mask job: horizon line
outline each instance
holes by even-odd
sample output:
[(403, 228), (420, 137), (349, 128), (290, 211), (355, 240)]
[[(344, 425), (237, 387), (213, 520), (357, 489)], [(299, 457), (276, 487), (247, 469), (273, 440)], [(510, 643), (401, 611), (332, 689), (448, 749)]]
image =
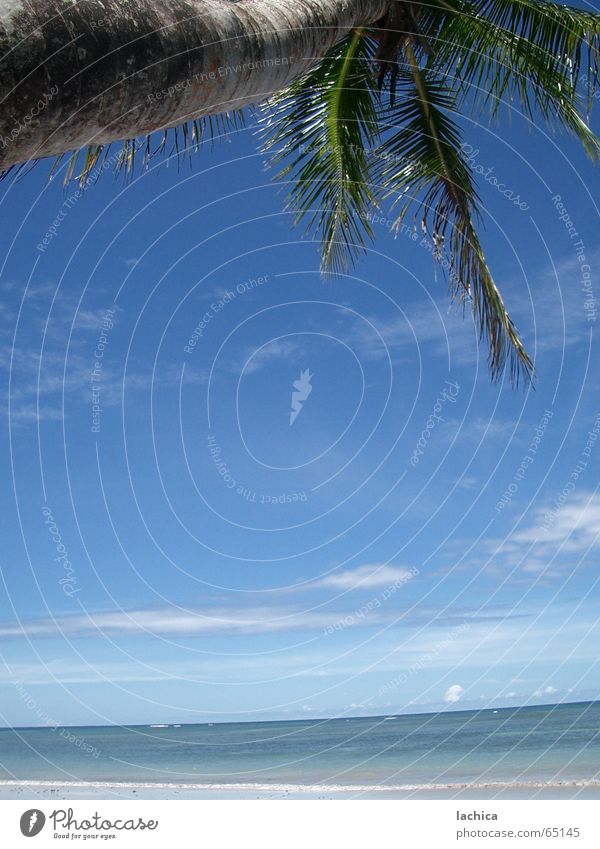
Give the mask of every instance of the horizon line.
[(418, 711), (413, 713), (387, 713), (359, 716), (347, 716), (343, 715), (316, 717), (299, 717), (292, 719), (248, 720), (208, 720), (201, 722), (176, 722), (160, 723), (156, 722), (100, 724), (86, 725), (50, 725), (18, 726), (0, 725), (0, 731), (50, 730), (59, 729), (104, 728), (157, 728), (201, 726), (252, 724), (270, 724), (290, 722), (329, 722), (339, 720), (365, 720), (392, 717), (431, 716), (448, 713), (478, 713), (486, 711), (519, 710), (534, 708), (554, 708), (587, 704), (591, 705), (600, 703), (600, 698), (537, 704), (507, 705), (495, 707), (470, 708), (454, 708), (450, 707), (439, 710)]

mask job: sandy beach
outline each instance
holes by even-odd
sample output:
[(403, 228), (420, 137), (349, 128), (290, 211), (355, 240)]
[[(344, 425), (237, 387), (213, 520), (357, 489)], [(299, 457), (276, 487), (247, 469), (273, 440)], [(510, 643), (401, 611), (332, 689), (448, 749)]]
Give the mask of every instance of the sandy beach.
[(18, 799), (95, 800), (135, 799), (180, 800), (208, 799), (333, 800), (339, 799), (440, 800), (458, 799), (481, 800), (499, 799), (522, 800), (564, 800), (571, 799), (594, 800), (600, 799), (600, 782), (558, 782), (551, 784), (540, 783), (456, 785), (429, 787), (391, 787), (360, 785), (271, 786), (266, 784), (209, 785), (141, 784), (125, 782), (48, 782), (5, 781), (0, 783), (0, 800)]

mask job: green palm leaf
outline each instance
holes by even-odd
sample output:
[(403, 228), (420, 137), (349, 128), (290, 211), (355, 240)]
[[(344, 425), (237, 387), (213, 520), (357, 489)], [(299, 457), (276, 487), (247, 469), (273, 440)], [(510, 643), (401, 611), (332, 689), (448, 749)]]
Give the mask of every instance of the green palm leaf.
[[(178, 165), (186, 158), (191, 159), (192, 155), (199, 152), (204, 143), (210, 146), (245, 126), (246, 115), (242, 110), (233, 110), (229, 112), (206, 116), (185, 122), (163, 131), (158, 144), (153, 150), (151, 135), (136, 139), (126, 139), (121, 142), (118, 152), (111, 157), (114, 162), (113, 170), (115, 174), (123, 173), (128, 177), (132, 176), (139, 161), (144, 169), (157, 158), (165, 157), (175, 157)], [(109, 159), (109, 154), (114, 145), (109, 143), (89, 146), (55, 158), (51, 171), (51, 176), (56, 172), (66, 156), (64, 184), (76, 180), (83, 187), (101, 171), (100, 160), (104, 163)]]
[(267, 150), (273, 151), (272, 162), (283, 165), (277, 176), (291, 181), (292, 186), (287, 205), (296, 210), (296, 223), (308, 216), (308, 230), (317, 233), (322, 245), (322, 267), (324, 271), (343, 272), (373, 235), (366, 216), (374, 200), (370, 184), (369, 149), (377, 139), (378, 119), (372, 69), (373, 43), (357, 30), (339, 43), (320, 64), (270, 103), (270, 113), (264, 124)]
[(550, 61), (557, 60), (562, 63), (565, 71), (576, 81), (583, 69), (589, 75), (590, 83), (595, 86), (599, 80), (598, 52), (600, 47), (600, 15), (547, 0), (430, 0), (430, 5), (438, 11), (439, 19), (442, 23), (441, 38), (448, 25), (457, 35), (462, 31), (461, 41), (465, 47), (470, 43), (469, 34), (475, 29), (475, 37), (481, 37), (482, 26), (494, 32), (501, 30), (518, 41), (523, 49), (542, 50)]
[(570, 71), (576, 79), (582, 67), (587, 67), (593, 75), (594, 81), (598, 82), (598, 50), (600, 46), (600, 18), (598, 14), (546, 0), (479, 0), (475, 4), (477, 14), (494, 24), (544, 50), (548, 56), (555, 56), (569, 61)]
[(477, 213), (478, 198), (471, 174), (461, 155), (461, 133), (448, 114), (454, 111), (454, 102), (444, 79), (435, 77), (420, 68), (411, 49), (406, 47), (410, 63), (410, 74), (403, 73), (398, 104), (391, 112), (390, 118), (399, 127), (386, 144), (380, 179), (388, 195), (396, 198), (393, 206), (400, 206), (398, 227), (415, 202), (422, 213), (422, 228), (432, 237), (438, 259), (447, 254), (451, 294), (464, 302), (470, 302), (480, 337), (487, 340), (489, 352), (489, 366), (493, 377), (497, 379), (508, 362), (513, 383), (517, 384), (521, 376), (531, 376), (532, 363), (524, 348), (491, 275), (474, 224)]
[(495, 117), (504, 98), (517, 99), (526, 115), (533, 119), (536, 109), (550, 126), (566, 127), (580, 139), (590, 157), (596, 160), (600, 157), (600, 142), (581, 114), (586, 106), (585, 100), (577, 91), (583, 54), (587, 49), (588, 112), (590, 105), (589, 91), (597, 82), (596, 56), (600, 29), (600, 17), (559, 6), (564, 14), (554, 19), (554, 4), (534, 4), (521, 2), (484, 2), (474, 3), (439, 0), (441, 6), (454, 9), (454, 14), (448, 14), (437, 34), (435, 58), (428, 64), (439, 72), (441, 65), (445, 65), (448, 73), (455, 77), (455, 88), (461, 95), (456, 104), (462, 107), (468, 100), (475, 112), (487, 108)]

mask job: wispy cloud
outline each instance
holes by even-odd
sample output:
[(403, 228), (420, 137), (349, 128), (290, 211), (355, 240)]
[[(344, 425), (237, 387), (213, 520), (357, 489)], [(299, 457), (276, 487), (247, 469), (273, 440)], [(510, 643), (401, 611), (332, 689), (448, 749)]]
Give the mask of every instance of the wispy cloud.
[(497, 440), (502, 441), (510, 437), (514, 438), (515, 429), (517, 422), (511, 419), (489, 418), (476, 417), (466, 420), (458, 437), (474, 442)]
[[(537, 355), (589, 342), (591, 326), (583, 306), (584, 296), (581, 287), (581, 267), (573, 251), (557, 262), (554, 267), (549, 265), (541, 270), (533, 282), (533, 303), (522, 282), (504, 285), (505, 292), (509, 293), (511, 312), (526, 340), (529, 349), (535, 332)], [(600, 250), (590, 250), (588, 261), (594, 269), (600, 262)]]
[[(178, 647), (173, 655), (148, 650), (148, 639), (128, 647), (129, 657), (124, 660), (118, 638), (159, 634), (172, 638), (185, 635), (179, 629), (188, 629), (187, 620), (195, 627), (202, 616), (170, 608), (125, 611), (58, 618), (58, 623), (71, 641), (95, 634), (102, 642), (102, 660), (89, 639), (63, 658), (56, 651), (66, 652), (65, 643), (45, 645), (40, 637), (58, 636), (52, 624), (42, 620), (26, 623), (28, 636), (35, 641), (38, 657), (47, 661), (24, 660), (19, 654), (21, 647), (6, 647), (5, 653), (15, 651), (16, 659), (0, 669), (0, 683), (18, 680), (28, 683), (73, 682), (108, 680), (148, 680), (177, 679), (200, 682), (231, 680), (240, 681), (281, 681), (285, 678), (346, 679), (375, 669), (391, 693), (400, 672), (416, 676), (437, 669), (440, 681), (450, 669), (479, 668), (487, 673), (508, 651), (511, 663), (526, 666), (535, 654), (539, 662), (558, 664), (576, 651), (578, 660), (588, 666), (597, 657), (594, 648), (600, 627), (591, 605), (584, 616), (569, 622), (570, 608), (547, 611), (542, 621), (531, 621), (518, 616), (491, 617), (461, 616), (451, 626), (442, 620), (432, 621), (426, 628), (388, 611), (377, 613), (380, 622), (396, 617), (398, 629), (382, 631), (377, 637), (354, 645), (354, 651), (341, 653), (339, 643), (331, 637), (305, 641), (300, 653), (296, 649), (263, 653), (261, 640), (254, 655), (250, 636), (268, 632), (277, 634), (284, 617), (295, 627), (304, 622), (320, 630), (326, 615), (315, 611), (291, 613), (281, 608), (254, 608), (244, 611), (215, 610), (212, 626), (209, 618), (190, 637), (248, 634), (243, 644), (234, 643), (225, 663), (213, 638), (210, 655), (197, 651), (197, 646)], [(551, 684), (537, 680), (520, 682), (529, 686), (522, 698), (527, 698), (537, 684), (541, 691)], [(13, 635), (21, 629), (1, 627), (0, 636)], [(106, 629), (101, 632), (93, 630), (99, 623)], [(513, 679), (506, 686), (514, 687), (519, 679)], [(280, 617), (274, 625), (269, 616)], [(83, 660), (89, 651), (89, 665)], [(457, 628), (457, 621), (468, 622)], [(549, 690), (539, 698), (548, 698)], [(461, 703), (465, 694), (459, 693)]]
[(560, 548), (561, 552), (570, 553), (583, 552), (591, 548), (600, 547), (600, 493), (581, 492), (575, 493), (557, 508), (553, 503), (547, 503), (536, 508), (531, 523), (512, 536), (511, 540), (518, 545), (523, 544), (533, 544), (546, 550)]
[(564, 576), (565, 569), (572, 570), (575, 558), (580, 559), (600, 547), (600, 494), (584, 493), (573, 494), (570, 501), (557, 509), (548, 501), (537, 506), (531, 516), (521, 524), (520, 528), (504, 540), (489, 540), (487, 544), (490, 552), (489, 568), (492, 572), (516, 567), (524, 574), (543, 574), (545, 580)]
[(242, 361), (237, 361), (232, 366), (231, 371), (237, 374), (244, 368), (244, 375), (252, 374), (260, 371), (266, 367), (274, 360), (281, 362), (282, 361), (298, 355), (300, 348), (299, 344), (295, 341), (291, 340), (275, 340), (259, 349), (254, 348), (246, 350)]
[[(70, 635), (91, 635), (95, 634), (118, 635), (133, 634), (195, 636), (207, 635), (266, 634), (297, 630), (311, 631), (324, 629), (348, 613), (295, 610), (291, 608), (267, 606), (243, 609), (213, 608), (206, 611), (181, 610), (174, 607), (98, 612), (87, 615), (72, 615), (30, 620), (19, 623), (0, 623), (0, 637), (16, 637), (20, 636), (39, 637), (59, 636), (61, 632)], [(382, 615), (374, 614), (369, 619), (369, 624), (375, 624), (383, 619)]]
[[(515, 621), (528, 617), (529, 613), (499, 607), (481, 612), (476, 608), (458, 607), (443, 612), (432, 606), (412, 606), (407, 613), (405, 602), (394, 603), (402, 594), (392, 594), (384, 603), (365, 612), (364, 616), (357, 616), (357, 609), (362, 610), (366, 607), (342, 607), (335, 605), (308, 607), (291, 604), (270, 604), (240, 607), (209, 605), (202, 607), (186, 609), (173, 605), (102, 611), (94, 611), (21, 620), (0, 622), (0, 637), (56, 637), (62, 633), (67, 636), (164, 635), (169, 636), (238, 635), (268, 634), (298, 631), (331, 631), (333, 626), (341, 621), (351, 623), (347, 626), (354, 628), (394, 624), (421, 629), (425, 624), (430, 632), (467, 621), (484, 628), (510, 620)], [(391, 569), (382, 578), (369, 585), (370, 589), (388, 586), (399, 579), (403, 582), (414, 573), (395, 567), (382, 567)], [(360, 585), (348, 578), (343, 588), (356, 588)], [(367, 581), (373, 573), (365, 574)]]
[(390, 586), (396, 582), (410, 580), (415, 574), (407, 568), (390, 565), (367, 564), (356, 568), (337, 572), (333, 572), (310, 586), (315, 587), (329, 587), (341, 590), (366, 589)]
[(464, 319), (459, 311), (444, 300), (412, 303), (404, 307), (404, 314), (387, 320), (375, 315), (368, 316), (368, 323), (349, 316), (346, 310), (341, 309), (337, 312), (347, 324), (344, 337), (362, 359), (374, 360), (390, 358), (395, 360), (413, 350), (417, 346), (426, 346), (428, 353), (446, 359), (450, 356), (453, 364), (473, 363), (478, 357), (478, 346), (472, 323)]
[(481, 544), (481, 550), (488, 556), (484, 568), (491, 574), (505, 574), (510, 570), (518, 579), (518, 573), (527, 576), (543, 574), (543, 580), (564, 579), (565, 570), (572, 571), (576, 563), (600, 548), (600, 493), (584, 491), (568, 493), (561, 505), (557, 506), (556, 499), (541, 501), (531, 512), (524, 515), (516, 529), (505, 538), (489, 538)]
[[(73, 405), (91, 404), (91, 377), (94, 366), (93, 347), (88, 357), (76, 350), (71, 352), (66, 362), (63, 352), (52, 349), (45, 350), (42, 358), (39, 351), (13, 347), (0, 345), (0, 372), (4, 372), (0, 392), (0, 415), (9, 415), (7, 378), (9, 367), (11, 372), (10, 419), (12, 424), (25, 424), (31, 422), (49, 420), (60, 420), (73, 409)], [(179, 385), (182, 375), (181, 366), (174, 364), (160, 365), (154, 374), (149, 370), (130, 369), (125, 376), (116, 366), (105, 363), (102, 369), (100, 387), (103, 408), (119, 406), (129, 393), (139, 391), (158, 390)], [(183, 382), (187, 385), (205, 385), (209, 379), (207, 370), (188, 366), (183, 375)], [(94, 326), (92, 313), (84, 317), (84, 323)]]

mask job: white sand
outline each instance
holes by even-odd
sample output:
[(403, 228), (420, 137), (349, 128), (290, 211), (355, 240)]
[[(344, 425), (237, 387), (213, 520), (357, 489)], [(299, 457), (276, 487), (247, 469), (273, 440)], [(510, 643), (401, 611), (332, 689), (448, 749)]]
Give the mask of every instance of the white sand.
[(600, 799), (600, 782), (566, 782), (550, 785), (533, 783), (441, 786), (433, 788), (399, 787), (389, 788), (365, 785), (355, 787), (318, 785), (313, 787), (254, 785), (182, 785), (166, 784), (154, 785), (119, 782), (65, 782), (41, 781), (37, 782), (3, 781), (0, 785), (0, 799), (54, 799), (58, 801), (98, 799), (162, 799), (166, 800), (205, 799), (362, 799), (473, 799)]

